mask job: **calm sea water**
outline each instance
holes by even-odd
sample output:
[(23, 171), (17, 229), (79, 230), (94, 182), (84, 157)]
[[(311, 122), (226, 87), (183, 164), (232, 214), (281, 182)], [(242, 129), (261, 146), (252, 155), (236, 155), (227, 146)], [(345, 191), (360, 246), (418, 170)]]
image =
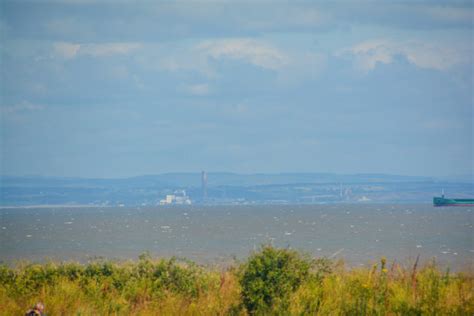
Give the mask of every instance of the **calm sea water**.
[(95, 257), (114, 259), (136, 258), (141, 252), (148, 251), (155, 256), (165, 257), (172, 256), (185, 257), (201, 263), (226, 263), (235, 257), (243, 258), (264, 243), (304, 250), (313, 256), (324, 256), (334, 258), (343, 258), (351, 265), (367, 265), (383, 256), (405, 262), (412, 260), (419, 254), (423, 262), (435, 258), (438, 263), (457, 269), (472, 265), (474, 254), (473, 207), (447, 207), (437, 208), (427, 205), (306, 205), (302, 206), (221, 206), (205, 207), (199, 206), (140, 208), (30, 208), (0, 209), (0, 261), (9, 262), (24, 259), (38, 261), (51, 259), (85, 261)]

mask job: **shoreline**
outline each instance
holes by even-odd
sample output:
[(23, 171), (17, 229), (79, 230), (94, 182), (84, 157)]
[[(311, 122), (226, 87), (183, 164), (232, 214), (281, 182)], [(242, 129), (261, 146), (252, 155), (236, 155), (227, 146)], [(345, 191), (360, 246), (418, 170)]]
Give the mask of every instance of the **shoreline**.
[(27, 205), (21, 206), (23, 205), (7, 206), (0, 206), (0, 209), (24, 209), (45, 208), (98, 208), (105, 207), (109, 208), (112, 207), (116, 207), (121, 208), (121, 206), (99, 205), (92, 205), (84, 204), (86, 205), (74, 204), (56, 204), (58, 205), (53, 204), (49, 205), (50, 204), (43, 204), (39, 205)]
[[(401, 200), (399, 201), (372, 201), (368, 202), (348, 201), (309, 203), (282, 203), (260, 202), (243, 203), (239, 204), (231, 203), (198, 203), (186, 205), (187, 204), (176, 204), (162, 205), (158, 204), (154, 205), (127, 205), (87, 204), (43, 204), (21, 205), (0, 205), (0, 209), (19, 209), (42, 208), (98, 208), (102, 207), (107, 208), (153, 208), (157, 207), (161, 208), (204, 207), (251, 207), (274, 206), (297, 207), (304, 207), (313, 206), (317, 207), (326, 206), (330, 207), (334, 206), (395, 206), (412, 205), (416, 206), (425, 205), (429, 205), (435, 207), (431, 201), (409, 201)], [(465, 208), (474, 207), (474, 205), (460, 205), (456, 208)], [(442, 206), (445, 207), (455, 207), (451, 205)]]
[[(154, 260), (176, 260), (177, 262), (192, 263), (207, 269), (214, 269), (216, 268), (227, 269), (238, 265), (245, 261), (260, 249), (260, 248), (249, 251), (246, 255), (237, 255), (235, 254), (210, 256), (202, 253), (186, 254), (174, 254), (167, 252), (161, 254), (149, 251), (144, 251), (135, 255), (121, 256), (90, 254), (84, 254), (61, 256), (44, 256), (40, 257), (36, 255), (11, 258), (0, 258), (0, 266), (5, 265), (11, 267), (27, 264), (38, 265), (44, 265), (53, 264), (57, 265), (72, 264), (86, 265), (98, 262), (104, 262), (121, 265), (122, 264), (134, 264), (138, 262), (141, 255), (145, 254), (150, 256)], [(407, 267), (413, 265), (415, 261), (421, 266), (434, 266), (441, 270), (447, 270), (455, 272), (465, 272), (474, 274), (474, 261), (468, 260), (463, 263), (456, 263), (434, 257), (424, 256), (420, 254), (413, 256), (406, 256), (398, 258), (391, 257), (383, 254), (378, 256), (368, 257), (366, 261), (362, 261), (339, 254), (324, 256), (325, 255), (318, 256), (298, 248), (285, 248), (293, 250), (306, 255), (309, 259), (316, 260), (323, 259), (341, 263), (349, 270), (368, 269), (375, 263), (379, 262), (381, 258), (386, 258), (389, 263)]]

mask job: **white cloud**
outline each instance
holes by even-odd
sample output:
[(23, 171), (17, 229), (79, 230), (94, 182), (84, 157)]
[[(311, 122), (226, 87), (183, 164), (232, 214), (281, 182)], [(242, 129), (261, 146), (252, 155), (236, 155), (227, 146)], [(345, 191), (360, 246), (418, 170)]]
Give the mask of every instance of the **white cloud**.
[(90, 55), (96, 57), (107, 56), (119, 54), (128, 54), (140, 48), (142, 44), (134, 43), (107, 43), (103, 44), (87, 44), (82, 46), (80, 52), (81, 53), (86, 55)]
[(53, 48), (55, 53), (59, 56), (66, 59), (71, 59), (76, 57), (80, 55), (86, 55), (96, 57), (102, 57), (120, 54), (128, 54), (142, 47), (140, 43), (114, 43), (92, 44), (79, 44), (64, 42), (58, 42), (53, 44)]
[(196, 71), (210, 78), (216, 78), (216, 72), (209, 64), (206, 56), (197, 52), (193, 52), (192, 49), (182, 51), (174, 51), (173, 53), (164, 55), (157, 54), (148, 58), (142, 63), (145, 67), (149, 67), (158, 61), (157, 68), (161, 70), (165, 70), (170, 72), (189, 71)]
[(210, 88), (208, 84), (196, 84), (192, 85), (187, 85), (184, 90), (190, 94), (200, 96), (204, 96), (209, 94), (210, 92)]
[(364, 70), (370, 70), (374, 69), (377, 63), (383, 63), (387, 64), (392, 62), (393, 60), (394, 53), (389, 42), (384, 40), (375, 40), (373, 41), (368, 41), (358, 44), (354, 46), (350, 49), (345, 51), (353, 54), (356, 58), (356, 62), (358, 67)]
[(63, 42), (53, 43), (53, 48), (55, 53), (61, 57), (68, 59), (74, 58), (77, 54), (79, 50), (81, 45), (80, 44), (76, 44)]
[(214, 79), (218, 78), (219, 74), (212, 60), (220, 60), (229, 61), (238, 60), (243, 61), (260, 68), (279, 71), (291, 64), (291, 59), (286, 54), (267, 43), (258, 40), (250, 39), (208, 39), (193, 45), (184, 45), (166, 44), (158, 46), (154, 45), (147, 45), (137, 58), (138, 62), (148, 69), (153, 68), (174, 73), (178, 73), (184, 71), (197, 72), (209, 78)]
[(238, 60), (243, 60), (256, 66), (268, 69), (276, 70), (282, 67), (288, 63), (288, 57), (277, 49), (265, 43), (251, 39), (224, 39), (220, 40), (211, 40), (205, 41), (198, 45), (196, 49), (213, 58), (218, 59), (224, 58)]
[(408, 41), (402, 42), (383, 39), (371, 40), (359, 43), (347, 49), (344, 49), (336, 53), (336, 56), (352, 55), (355, 59), (355, 64), (358, 69), (367, 72), (374, 69), (378, 63), (389, 64), (393, 62), (396, 56), (403, 56), (412, 64), (418, 67), (423, 68), (439, 70), (447, 70), (457, 65), (471, 62), (471, 57), (472, 49), (467, 45), (459, 45), (455, 46), (441, 43), (431, 43), (419, 41)]
[(21, 112), (36, 111), (45, 109), (44, 108), (44, 106), (36, 104), (33, 104), (27, 101), (23, 101), (19, 103), (14, 105), (7, 106), (3, 106), (0, 108), (2, 113), (6, 115)]
[(462, 46), (450, 46), (441, 44), (419, 43), (414, 43), (408, 46), (404, 49), (404, 53), (410, 62), (422, 68), (430, 68), (440, 70), (446, 70), (460, 64), (465, 64), (470, 63), (473, 49), (468, 46), (464, 47)]
[[(163, 44), (158, 47), (147, 45), (136, 59), (147, 70), (154, 69), (178, 74), (181, 72), (198, 73), (213, 81), (228, 74), (224, 72), (220, 73), (219, 69), (213, 61), (220, 60), (224, 62), (242, 61), (258, 68), (274, 71), (278, 83), (284, 86), (295, 85), (305, 80), (317, 78), (325, 68), (327, 63), (327, 54), (311, 51), (307, 49), (303, 50), (293, 47), (282, 49), (275, 47), (271, 43), (256, 39), (240, 38), (238, 39), (208, 39), (193, 45), (176, 46), (172, 44)], [(199, 95), (213, 91), (206, 91), (204, 86), (188, 87), (181, 86), (179, 91)]]

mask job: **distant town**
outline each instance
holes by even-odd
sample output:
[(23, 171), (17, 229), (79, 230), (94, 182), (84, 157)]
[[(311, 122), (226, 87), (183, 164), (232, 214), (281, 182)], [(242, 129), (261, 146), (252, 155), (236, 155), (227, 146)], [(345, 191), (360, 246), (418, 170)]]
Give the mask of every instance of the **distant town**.
[(20, 177), (2, 176), (0, 186), (0, 206), (66, 205), (97, 206), (158, 206), (181, 205), (241, 205), (264, 204), (319, 204), (342, 203), (431, 203), (433, 196), (439, 195), (443, 189), (450, 197), (466, 198), (474, 196), (474, 183), (471, 177), (445, 178), (416, 177), (376, 174), (341, 175), (326, 173), (239, 174), (229, 173), (210, 173), (204, 171), (197, 173), (170, 173), (158, 175), (151, 175), (121, 179), (98, 179), (39, 177)]

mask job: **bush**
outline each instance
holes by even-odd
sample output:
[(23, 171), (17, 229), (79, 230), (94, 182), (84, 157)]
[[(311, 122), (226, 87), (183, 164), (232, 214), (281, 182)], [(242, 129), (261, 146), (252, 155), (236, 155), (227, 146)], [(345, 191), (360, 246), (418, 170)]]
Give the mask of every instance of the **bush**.
[(278, 311), (288, 312), (290, 301), (291, 295), (297, 290), (300, 285), (309, 275), (311, 265), (311, 261), (295, 251), (287, 249), (277, 249), (270, 246), (263, 246), (260, 252), (253, 254), (243, 266), (240, 275), (239, 281), (242, 288), (242, 298), (244, 306), (250, 314), (261, 314), (278, 313)]
[(259, 252), (253, 254), (239, 266), (205, 268), (192, 263), (175, 259), (153, 259), (147, 254), (142, 255), (138, 261), (120, 263), (107, 261), (93, 262), (86, 264), (65, 263), (61, 264), (21, 264), (14, 267), (0, 265), (0, 315), (21, 315), (36, 302), (44, 302), (48, 315), (226, 315), (243, 316), (254, 315), (474, 315), (474, 277), (471, 272), (459, 273), (442, 272), (435, 264), (418, 268), (392, 264), (388, 269), (385, 259), (369, 268), (347, 268), (341, 263), (336, 263), (326, 259), (311, 259), (291, 250), (263, 246)]

